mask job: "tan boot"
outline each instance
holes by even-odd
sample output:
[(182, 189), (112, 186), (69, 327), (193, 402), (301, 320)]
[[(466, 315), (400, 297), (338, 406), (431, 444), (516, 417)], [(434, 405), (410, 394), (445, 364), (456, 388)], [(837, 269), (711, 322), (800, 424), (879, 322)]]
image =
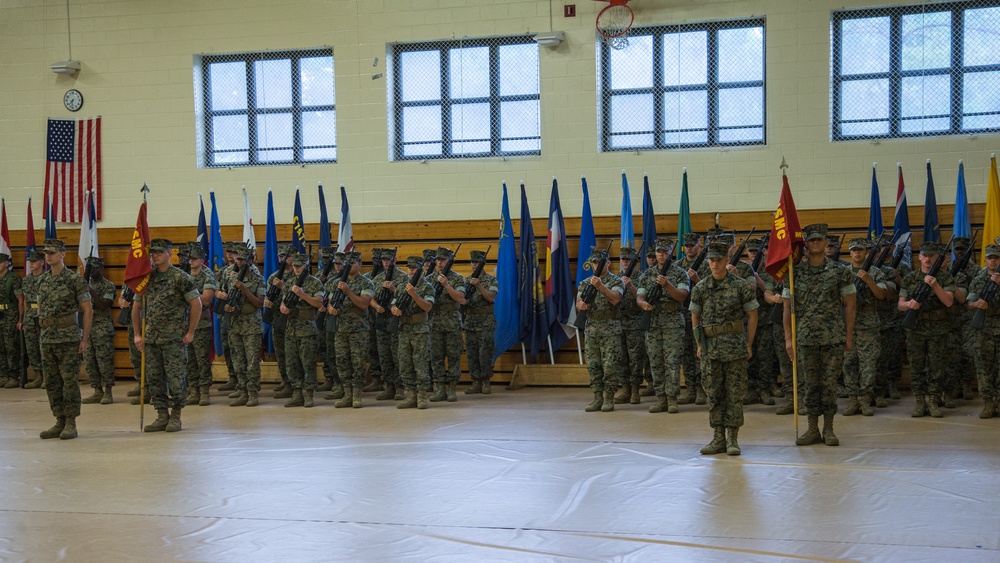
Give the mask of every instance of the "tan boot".
[(618, 393), (614, 396), (613, 400), (614, 404), (623, 404), (628, 402), (630, 398), (631, 394), (631, 383), (624, 383)]
[(927, 404), (926, 397), (922, 395), (915, 395), (915, 404), (914, 408), (911, 412), (911, 417), (922, 417), (926, 414), (927, 410)]
[(433, 385), (434, 393), (428, 398), (432, 402), (436, 402), (445, 401), (447, 398), (446, 383), (434, 383)]
[(223, 392), (228, 392), (236, 390), (237, 382), (236, 378), (230, 377), (229, 380), (218, 388), (218, 391)]
[(979, 419), (988, 419), (993, 418), (996, 414), (996, 404), (993, 398), (983, 398), (984, 405), (982, 410), (979, 415)]
[(646, 387), (645, 387), (640, 390), (640, 397), (651, 396), (655, 396), (655, 391), (652, 385), (652, 383), (648, 383)]
[(345, 395), (345, 390), (344, 385), (338, 384), (333, 386), (330, 393), (325, 394), (323, 398), (327, 400), (336, 400), (343, 399)]
[(394, 398), (396, 391), (396, 386), (392, 383), (386, 383), (383, 390), (380, 394), (375, 397), (377, 401), (387, 400), (391, 400)]
[(17, 388), (20, 386), (20, 382), (19, 377), (13, 377), (8, 379), (3, 387), (9, 389)]
[(76, 417), (66, 417), (64, 429), (60, 432), (59, 437), (62, 440), (67, 440), (76, 438), (78, 435), (76, 424)]
[(294, 391), (289, 384), (283, 384), (274, 390), (273, 397), (279, 399), (283, 398), (290, 398), (294, 395)]
[(331, 391), (333, 387), (334, 383), (331, 378), (327, 378), (323, 383), (316, 388), (316, 391), (327, 392)]
[(791, 399), (788, 399), (778, 407), (775, 412), (778, 415), (789, 415), (793, 413), (794, 409), (793, 403)]
[(310, 389), (305, 389), (307, 390), (303, 390), (303, 407), (308, 408), (312, 408), (314, 405), (314, 390)]
[(140, 385), (137, 383), (134, 387), (127, 392), (127, 396), (130, 397), (138, 397), (140, 393)]
[(866, 394), (864, 395), (860, 395), (858, 399), (862, 416), (874, 416), (874, 409), (872, 406), (872, 394)]
[(155, 432), (164, 431), (169, 421), (169, 416), (166, 408), (157, 409), (157, 419), (153, 422), (144, 428), (144, 432)]
[(675, 414), (679, 412), (676, 396), (667, 396), (667, 413)]
[(491, 381), (488, 379), (482, 381), (482, 394), (487, 395), (491, 394)]
[(181, 416), (181, 408), (176, 407), (171, 410), (165, 430), (167, 432), (177, 432), (182, 429)]
[(830, 414), (825, 414), (824, 417), (823, 442), (828, 446), (839, 446), (840, 443), (833, 430), (833, 423), (834, 415)]
[(482, 382), (479, 380), (474, 380), (469, 388), (464, 391), (465, 394), (482, 394)]
[(59, 437), (66, 425), (66, 417), (57, 417), (55, 425), (48, 429), (41, 432), (39, 437), (42, 439), (50, 439)]
[(703, 405), (707, 404), (707, 396), (704, 390), (701, 385), (696, 385), (696, 394), (695, 405)]
[(362, 395), (361, 390), (354, 386), (352, 393), (352, 405), (351, 403), (352, 408), (362, 408)]
[(457, 383), (453, 381), (446, 384), (445, 388), (446, 394), (446, 402), (457, 402), (457, 396), (456, 389)]
[(848, 404), (843, 413), (843, 416), (853, 416), (857, 414), (860, 410), (860, 406), (858, 402), (858, 398), (855, 396), (851, 396)]
[(103, 398), (104, 394), (103, 390), (99, 387), (94, 387), (93, 394), (81, 400), (81, 404), (99, 404)]
[(200, 388), (195, 385), (190, 386), (188, 394), (185, 399), (185, 404), (190, 405), (197, 404), (200, 399)]
[(888, 388), (889, 398), (893, 400), (900, 400), (901, 396), (897, 388), (895, 381), (888, 381)]
[(289, 400), (284, 403), (284, 406), (289, 408), (296, 407), (302, 407), (304, 403), (303, 393), (301, 388), (297, 389), (293, 389)]
[(43, 377), (41, 372), (32, 368), (29, 368), (29, 374), (33, 378), (25, 385), (24, 389), (37, 389), (43, 387)]
[(352, 407), (353, 401), (353, 387), (347, 384), (344, 388), (344, 396), (334, 404), (334, 408), (343, 408)]
[(416, 405), (417, 409), (427, 409), (429, 405), (428, 403), (427, 390), (417, 390)]
[(105, 388), (104, 395), (100, 403), (101, 405), (113, 404), (112, 386), (108, 384)]
[(236, 407), (245, 406), (249, 400), (249, 396), (246, 390), (242, 390), (238, 397), (229, 402), (229, 407)]
[(210, 384), (200, 386), (200, 397), (198, 403), (199, 406), (210, 406)]
[(811, 445), (823, 442), (823, 438), (819, 431), (818, 422), (818, 416), (808, 415), (808, 428), (807, 432), (797, 438), (796, 443), (797, 446)]
[(400, 409), (416, 408), (417, 404), (417, 397), (415, 389), (405, 389), (405, 398), (395, 406)]
[(601, 412), (610, 412), (614, 411), (615, 399), (615, 392), (612, 390), (605, 390), (603, 398), (603, 403), (601, 408)]
[(371, 392), (382, 391), (383, 389), (382, 383), (379, 380), (375, 379), (368, 385), (363, 387), (362, 392)]
[[(142, 394), (142, 397), (144, 404), (151, 404), (151, 396), (148, 389)], [(130, 404), (135, 405), (139, 405), (140, 400), (140, 396), (135, 396), (130, 399)]]
[(640, 404), (641, 402), (639, 385), (633, 385), (631, 391), (629, 399), (629, 404)]
[(936, 394), (932, 394), (927, 396), (926, 397), (927, 412), (930, 416), (934, 418), (941, 418), (944, 416), (940, 410), (938, 402), (938, 398)]
[(684, 392), (678, 395), (677, 401), (679, 405), (685, 405), (694, 403), (696, 396), (696, 392), (693, 385), (690, 384), (686, 387)]
[(594, 391), (594, 400), (585, 407), (585, 412), (597, 412), (601, 410), (604, 400), (602, 391)]
[(649, 407), (648, 412), (653, 413), (660, 413), (667, 412), (668, 406), (668, 400), (665, 395), (658, 398), (657, 403), (656, 403)]
[(707, 445), (700, 449), (700, 453), (703, 455), (712, 455), (725, 452), (726, 450), (726, 444), (725, 429), (722, 427), (715, 427), (713, 440)]
[(741, 454), (741, 450), (738, 441), (738, 437), (739, 427), (729, 427), (725, 429), (727, 434), (726, 439), (726, 454), (732, 456), (737, 456)]
[(246, 406), (251, 407), (255, 407), (259, 405), (259, 397), (257, 391), (247, 390), (248, 397)]

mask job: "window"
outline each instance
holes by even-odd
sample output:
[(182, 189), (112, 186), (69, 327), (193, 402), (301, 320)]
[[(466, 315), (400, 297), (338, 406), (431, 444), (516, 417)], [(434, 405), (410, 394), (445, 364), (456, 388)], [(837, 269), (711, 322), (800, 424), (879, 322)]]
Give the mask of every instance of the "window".
[(333, 162), (337, 159), (333, 49), (327, 47), (310, 50), (195, 56), (195, 93), (200, 167), (257, 166)]
[(537, 155), (541, 153), (540, 130), (539, 62), (537, 45), (530, 36), (518, 36), (442, 41), (414, 44), (391, 45), (391, 86), (389, 90), (390, 160), (435, 159), (527, 155)]
[(600, 141), (600, 151), (754, 145), (765, 144), (765, 21), (760, 19), (635, 28), (629, 38), (629, 45), (620, 51), (598, 42)]
[(834, 12), (832, 16), (832, 137), (836, 140), (922, 136), (1000, 131), (1000, 1), (980, 1), (888, 7)]

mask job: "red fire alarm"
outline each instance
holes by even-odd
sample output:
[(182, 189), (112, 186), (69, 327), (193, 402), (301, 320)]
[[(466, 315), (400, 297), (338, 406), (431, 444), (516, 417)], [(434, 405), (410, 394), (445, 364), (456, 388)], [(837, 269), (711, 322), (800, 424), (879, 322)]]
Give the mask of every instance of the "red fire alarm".
[(574, 4), (568, 4), (564, 6), (564, 17), (575, 17), (576, 13)]

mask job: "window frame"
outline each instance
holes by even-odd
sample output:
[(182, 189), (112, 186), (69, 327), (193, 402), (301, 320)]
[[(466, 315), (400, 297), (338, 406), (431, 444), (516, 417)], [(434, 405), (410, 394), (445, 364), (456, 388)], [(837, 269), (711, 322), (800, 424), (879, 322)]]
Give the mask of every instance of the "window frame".
[[(652, 86), (648, 88), (631, 88), (615, 90), (611, 89), (611, 47), (598, 40), (599, 84), (599, 152), (614, 152), (644, 150), (681, 150), (695, 148), (716, 148), (746, 146), (761, 146), (767, 144), (767, 29), (765, 16), (747, 18), (634, 27), (630, 37), (652, 35), (652, 69), (653, 75)], [(718, 79), (719, 65), (719, 48), (718, 31), (751, 28), (759, 27), (764, 30), (761, 65), (762, 69), (762, 80), (720, 83)], [(682, 32), (703, 31), (707, 34), (706, 50), (707, 80), (705, 84), (693, 85), (664, 86), (663, 35)], [(706, 91), (707, 139), (705, 143), (667, 143), (664, 138), (668, 132), (665, 128), (665, 116), (663, 110), (664, 96), (671, 92)], [(720, 90), (759, 87), (763, 96), (761, 125), (720, 128), (718, 107)], [(623, 133), (613, 133), (611, 129), (611, 101), (616, 95), (653, 94), (653, 129)], [(762, 128), (762, 138), (758, 141), (743, 141), (719, 142), (719, 130), (749, 129), (758, 127)], [(653, 145), (621, 147), (612, 146), (613, 136), (636, 134), (653, 134)], [(692, 129), (675, 129), (668, 133), (682, 133)]]
[[(388, 55), (391, 62), (391, 104), (389, 120), (392, 125), (389, 141), (391, 161), (451, 160), (460, 159), (527, 156), (541, 156), (541, 63), (539, 55), (538, 94), (500, 95), (499, 48), (514, 45), (536, 44), (531, 35), (515, 35), (391, 44)], [(487, 47), (489, 51), (489, 95), (485, 97), (455, 98), (448, 95), (451, 62), (448, 54), (452, 48)], [(440, 98), (436, 100), (402, 101), (402, 54), (410, 52), (421, 52), (440, 51)], [(538, 101), (539, 150), (501, 151), (503, 141), (531, 139), (536, 137), (517, 137), (503, 138), (501, 134), (501, 104), (512, 101)], [(462, 139), (457, 141), (452, 137), (451, 120), (453, 106), (474, 103), (488, 103), (490, 107), (490, 150), (485, 152), (454, 153), (455, 143), (483, 142), (487, 139)], [(404, 142), (403, 110), (408, 107), (432, 107), (441, 106), (441, 153), (406, 156), (405, 149), (407, 145), (432, 144), (425, 142)]]
[[(311, 149), (338, 149), (335, 137), (333, 145), (304, 146), (302, 116), (303, 112), (324, 111), (333, 111), (336, 124), (336, 99), (330, 104), (304, 106), (301, 99), (302, 87), (300, 64), (302, 59), (330, 57), (335, 66), (333, 47), (326, 46), (316, 48), (273, 51), (200, 55), (199, 66), (202, 112), (200, 116), (203, 142), (201, 148), (204, 168), (216, 168), (318, 164), (336, 163), (338, 159), (303, 159), (303, 151)], [(256, 76), (255, 62), (289, 59), (291, 64), (291, 106), (279, 108), (256, 108), (255, 80)], [(212, 110), (210, 66), (216, 63), (231, 63), (244, 62), (246, 69), (247, 109)], [(292, 114), (292, 147), (269, 147), (263, 150), (292, 150), (292, 160), (270, 161), (261, 161), (257, 154), (261, 149), (258, 144), (257, 118), (264, 114)], [(221, 154), (243, 152), (243, 149), (214, 150), (212, 141), (214, 137), (213, 118), (221, 116), (240, 116), (247, 115), (248, 139), (247, 149), (248, 161), (238, 163), (214, 163), (215, 156)]]
[[(1000, 71), (1000, 64), (967, 67), (963, 64), (964, 26), (964, 11), (970, 9), (1000, 7), (1000, 3), (992, 4), (957, 1), (939, 3), (872, 7), (833, 11), (831, 15), (831, 137), (833, 141), (846, 141), (963, 135), (998, 132), (1000, 128), (962, 129), (962, 121), (965, 116), (984, 115), (979, 113), (964, 114), (962, 110), (964, 98), (964, 78), (967, 73), (990, 71)], [(902, 69), (902, 23), (904, 16), (924, 14), (929, 12), (951, 12), (950, 66), (942, 69), (922, 69), (906, 71)], [(871, 73), (851, 75), (845, 79), (842, 73), (842, 58), (843, 46), (842, 23), (849, 20), (878, 18), (889, 17), (889, 69), (883, 73)], [(902, 117), (902, 85), (904, 78), (947, 75), (951, 80), (950, 114), (946, 115), (927, 115), (911, 118)], [(843, 120), (839, 118), (843, 105), (841, 92), (843, 83), (875, 79), (889, 79), (889, 113), (886, 119)], [(948, 129), (933, 131), (901, 132), (902, 125), (909, 119), (927, 119), (947, 117), (950, 123)], [(888, 121), (889, 129), (887, 134), (846, 135), (842, 133), (843, 124)]]

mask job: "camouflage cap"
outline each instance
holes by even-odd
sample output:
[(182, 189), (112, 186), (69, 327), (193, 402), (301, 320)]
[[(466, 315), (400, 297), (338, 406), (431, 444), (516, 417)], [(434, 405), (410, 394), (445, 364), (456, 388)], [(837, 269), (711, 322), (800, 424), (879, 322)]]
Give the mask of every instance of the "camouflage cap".
[(310, 260), (306, 254), (300, 253), (296, 253), (292, 259), (292, 264), (298, 266), (303, 266), (308, 264)]
[(346, 258), (346, 254), (342, 252), (335, 252), (332, 254), (333, 262), (336, 264), (344, 264)]
[(674, 240), (667, 238), (660, 238), (656, 240), (655, 246), (655, 250), (663, 250), (669, 252), (673, 249), (674, 245)]
[(291, 245), (287, 243), (282, 243), (277, 245), (277, 252), (279, 256), (289, 256), (291, 251)]
[(953, 249), (967, 250), (971, 244), (971, 240), (967, 237), (955, 237), (953, 240)]
[(984, 252), (985, 256), (990, 257), (1000, 257), (1000, 243), (996, 244), (992, 244), (987, 246)]
[(384, 260), (387, 259), (392, 260), (396, 251), (397, 250), (387, 248), (383, 248), (380, 258)]
[(27, 259), (30, 261), (39, 261), (44, 259), (44, 252), (38, 250), (34, 250), (29, 253)]
[(995, 239), (994, 243), (998, 245), (1000, 245), (1000, 236), (996, 236)]
[(834, 245), (839, 246), (842, 242), (841, 237), (837, 235), (827, 234), (826, 237), (829, 245)]
[(735, 235), (728, 233), (724, 234), (720, 234), (715, 240), (719, 243), (729, 246), (735, 245)]
[(589, 261), (595, 263), (603, 259), (606, 259), (608, 255), (604, 248), (597, 247), (593, 247), (590, 256)]
[(929, 241), (925, 241), (920, 244), (919, 249), (919, 253), (927, 256), (934, 255), (939, 255), (943, 250), (943, 246), (941, 243)]
[(173, 244), (169, 239), (161, 238), (151, 239), (149, 247), (150, 252), (170, 252), (172, 248)]
[(697, 245), (700, 241), (700, 235), (697, 233), (685, 233), (683, 239), (683, 243), (685, 246), (690, 245)]
[(95, 256), (91, 256), (86, 259), (87, 265), (98, 268), (104, 268), (104, 261), (102, 258)]
[(43, 245), (43, 253), (51, 253), (62, 252), (66, 251), (66, 247), (64, 241), (57, 239), (45, 239)]
[(811, 240), (827, 238), (828, 226), (827, 224), (812, 224), (802, 227), (803, 239), (807, 241)]
[(5, 253), (1, 252), (0, 253), (0, 262), (7, 262), (11, 261), (11, 256)]
[(373, 247), (371, 251), (372, 260), (380, 258), (384, 250), (383, 248), (379, 247)]
[(197, 243), (192, 243), (188, 250), (188, 254), (190, 258), (195, 259), (202, 259), (206, 258), (206, 254), (204, 249), (201, 245)]
[(632, 260), (636, 259), (638, 255), (636, 250), (631, 247), (620, 247), (620, 258), (623, 259)]
[(760, 251), (763, 246), (763, 239), (752, 239), (747, 242), (746, 251)]
[(414, 268), (422, 268), (424, 260), (423, 256), (407, 256), (407, 267)]
[(713, 227), (708, 229), (706, 233), (706, 239), (713, 238), (717, 237), (725, 232), (725, 230), (717, 227)]
[(190, 257), (191, 242), (186, 242), (178, 245), (178, 257)]
[(424, 249), (422, 259), (424, 261), (430, 261), (436, 259), (437, 251), (433, 249)]
[(485, 260), (485, 255), (486, 255), (484, 251), (476, 250), (472, 250), (470, 253), (470, 262), (480, 262)]
[(706, 253), (706, 258), (724, 258), (728, 256), (729, 246), (724, 243), (716, 242), (712, 242), (708, 247)]
[(246, 247), (246, 243), (242, 241), (232, 241), (228, 243), (227, 242), (225, 250), (228, 252), (236, 253), (241, 251), (242, 249)]
[(646, 249), (646, 257), (655, 257), (656, 251), (655, 244)]
[(435, 256), (436, 259), (451, 259), (453, 252), (449, 249), (445, 247), (441, 246), (437, 250)]
[(872, 248), (872, 242), (870, 239), (862, 237), (858, 237), (850, 239), (849, 244), (849, 250), (860, 249), (868, 249)]
[(345, 257), (349, 257), (350, 261), (352, 262), (356, 262), (361, 263), (362, 261), (362, 256), (361, 252), (350, 252), (352, 253), (348, 253)]

